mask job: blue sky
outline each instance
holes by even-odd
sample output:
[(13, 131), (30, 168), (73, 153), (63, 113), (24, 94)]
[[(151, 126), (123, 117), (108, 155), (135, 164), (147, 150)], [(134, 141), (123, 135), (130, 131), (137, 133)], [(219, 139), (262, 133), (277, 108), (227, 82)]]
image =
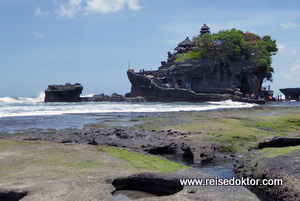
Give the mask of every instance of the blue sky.
[(205, 23), (210, 27), (212, 32), (234, 28), (252, 32), (261, 35), (269, 35), (276, 40), (279, 48), (279, 53), (273, 57), (273, 66), (275, 70), (274, 80), (271, 86), (278, 95), (278, 88), (291, 87), (300, 87), (300, 1), (296, 0), (212, 0), (208, 1), (198, 0), (0, 0), (0, 97), (9, 96), (36, 96), (46, 88), (48, 84), (81, 83), (84, 87), (83, 94), (98, 94), (103, 93), (110, 94), (114, 92), (124, 94), (130, 91), (131, 85), (126, 76), (129, 61), (136, 70), (143, 69), (157, 69), (161, 61), (166, 60), (167, 52), (172, 49), (187, 36), (192, 37), (198, 35), (201, 27)]

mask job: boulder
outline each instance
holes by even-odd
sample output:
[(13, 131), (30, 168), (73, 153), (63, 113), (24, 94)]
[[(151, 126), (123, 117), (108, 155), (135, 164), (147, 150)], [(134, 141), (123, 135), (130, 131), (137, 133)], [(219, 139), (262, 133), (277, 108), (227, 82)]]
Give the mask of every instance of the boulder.
[(64, 84), (66, 85), (48, 85), (48, 87), (45, 91), (45, 102), (79, 102), (81, 101), (80, 94), (82, 93), (83, 87), (81, 84), (77, 83), (73, 85), (69, 83)]
[(259, 143), (259, 148), (261, 149), (269, 147), (280, 147), (295, 146), (300, 145), (300, 138), (295, 138), (279, 137), (275, 137), (271, 139), (267, 139), (262, 142)]
[(300, 165), (299, 161), (300, 149), (299, 145), (294, 147), (271, 148), (253, 151), (248, 154), (238, 161), (238, 162), (234, 169), (235, 174), (240, 178), (261, 179), (271, 179), (275, 182), (275, 179), (282, 179), (282, 186), (279, 182), (278, 185), (263, 185), (249, 186), (252, 190), (257, 192), (270, 198), (275, 200), (292, 201), (300, 199), (300, 173), (299, 169)]

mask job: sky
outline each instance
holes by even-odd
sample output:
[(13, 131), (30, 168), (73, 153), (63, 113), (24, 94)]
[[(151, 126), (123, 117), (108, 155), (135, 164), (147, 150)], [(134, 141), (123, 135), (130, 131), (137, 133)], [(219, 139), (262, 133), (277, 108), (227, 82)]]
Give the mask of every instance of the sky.
[(35, 97), (46, 89), (48, 84), (80, 83), (84, 86), (83, 95), (104, 93), (108, 94), (117, 93), (124, 94), (130, 91), (131, 86), (126, 74), (129, 62), (131, 67), (135, 69), (155, 70), (160, 66), (160, 62), (167, 59), (167, 52), (174, 49), (178, 44), (187, 37), (197, 36), (204, 23), (211, 27), (211, 33), (234, 28), (258, 34), (262, 36), (269, 35), (276, 40), (279, 51), (277, 55), (273, 56), (273, 66), (275, 70), (272, 83), (265, 83), (264, 85), (270, 84), (276, 95), (280, 93), (278, 89), (289, 87), (300, 87), (300, 0), (294, 0), (187, 0), (0, 0), (0, 97), (21, 97)]

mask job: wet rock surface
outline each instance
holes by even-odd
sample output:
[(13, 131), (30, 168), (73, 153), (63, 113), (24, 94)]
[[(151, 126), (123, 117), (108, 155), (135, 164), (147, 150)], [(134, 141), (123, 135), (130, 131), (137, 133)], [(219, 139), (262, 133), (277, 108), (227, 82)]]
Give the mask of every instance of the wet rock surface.
[(266, 139), (266, 140), (258, 144), (260, 149), (270, 147), (280, 147), (295, 146), (300, 145), (300, 138), (295, 138), (279, 137), (275, 137), (271, 139)]
[[(283, 179), (283, 185), (276, 185), (266, 186), (262, 185), (254, 186), (250, 187), (255, 191), (262, 193), (275, 200), (287, 200), (285, 201), (300, 200), (300, 163), (299, 159), (300, 153), (300, 146), (293, 148), (277, 148), (263, 151), (253, 151), (248, 154), (239, 160), (234, 170), (236, 175), (241, 178), (268, 179)], [(295, 150), (285, 154), (282, 149)], [(276, 153), (278, 153), (274, 155), (272, 155), (272, 151)], [(277, 154), (280, 152), (280, 155)]]
[(121, 190), (136, 190), (145, 192), (153, 194), (159, 196), (163, 196), (172, 195), (179, 192), (179, 191), (183, 190), (183, 187), (180, 182), (178, 178), (175, 177), (170, 174), (148, 173), (139, 173), (137, 174), (131, 175), (127, 177), (123, 177), (114, 179), (112, 183), (112, 184), (116, 189), (116, 191)]
[(0, 189), (0, 200), (3, 201), (18, 201), (25, 197), (25, 196), (29, 193), (25, 192), (18, 190), (6, 190)]
[[(164, 201), (167, 200), (221, 200), (228, 201), (235, 200), (242, 201), (247, 200), (259, 201), (255, 194), (241, 186), (179, 186), (177, 181), (181, 178), (199, 179), (214, 178), (214, 176), (205, 174), (197, 171), (191, 168), (187, 169), (179, 169), (172, 173), (165, 173), (145, 172), (147, 164), (141, 161), (138, 167), (118, 157), (114, 156), (101, 151), (101, 147), (84, 144), (70, 144), (56, 143), (41, 141), (13, 141), (7, 140), (1, 142), (1, 156), (8, 156), (1, 159), (0, 173), (3, 179), (0, 183), (0, 187), (12, 191), (17, 188), (30, 193), (21, 199), (25, 201), (56, 200), (116, 200), (114, 193), (121, 189), (132, 188), (141, 191), (140, 195), (145, 191), (149, 191), (157, 195), (154, 197), (140, 197), (140, 200), (151, 200), (155, 201), (160, 200)], [(14, 146), (7, 147), (7, 143)], [(10, 168), (2, 168), (5, 165)]]
[(150, 192), (157, 195), (159, 197), (152, 197), (142, 199), (144, 200), (222, 200), (226, 201), (233, 200), (242, 201), (246, 200), (251, 201), (258, 201), (259, 200), (255, 195), (245, 188), (241, 186), (180, 186), (180, 179), (186, 178), (193, 179), (207, 179), (212, 178), (212, 176), (198, 172), (192, 169), (186, 170), (180, 170), (174, 173), (169, 174), (161, 173), (150, 173), (146, 172), (130, 175), (126, 177), (116, 178), (112, 181), (108, 180), (107, 182), (111, 182), (117, 191), (113, 191), (117, 193), (119, 189), (132, 189), (141, 191), (146, 192)]
[(86, 102), (145, 102), (145, 99), (141, 97), (126, 97), (122, 95), (115, 93), (114, 92), (111, 96), (103, 94), (97, 95), (95, 95), (91, 97), (85, 97), (81, 98), (81, 101)]
[(63, 143), (82, 143), (96, 145), (113, 146), (123, 148), (127, 148), (133, 151), (147, 153), (155, 155), (173, 154), (181, 158), (191, 161), (195, 164), (210, 163), (216, 163), (228, 161), (232, 161), (235, 159), (235, 155), (229, 155), (221, 153), (221, 149), (224, 149), (224, 145), (216, 143), (211, 143), (195, 141), (187, 138), (193, 134), (189, 132), (185, 133), (171, 130), (172, 129), (159, 131), (155, 130), (132, 130), (128, 128), (118, 128), (110, 127), (105, 129), (72, 130), (66, 130), (44, 134), (46, 133), (38, 134), (33, 134), (23, 137), (19, 137), (19, 139), (26, 140), (41, 140), (58, 142)]
[[(229, 147), (221, 141), (217, 142), (213, 140), (208, 141), (207, 139), (216, 139), (220, 138), (222, 134), (226, 135), (236, 131), (239, 127), (238, 135), (243, 137), (242, 132), (254, 129), (249, 134), (254, 135), (259, 132), (271, 137), (284, 131), (279, 131), (275, 129), (271, 131), (272, 125), (264, 124), (260, 122), (272, 114), (271, 121), (276, 115), (281, 119), (283, 115), (292, 114), (292, 116), (279, 122), (281, 124), (287, 122), (296, 121), (297, 115), (299, 108), (280, 109), (268, 108), (258, 108), (249, 110), (243, 109), (232, 112), (227, 110), (201, 113), (175, 113), (141, 114), (133, 118), (134, 122), (140, 121), (144, 123), (131, 127), (114, 127), (117, 125), (104, 125), (94, 124), (81, 130), (71, 129), (33, 133), (29, 132), (23, 135), (19, 135), (18, 139), (29, 140), (30, 143), (40, 143), (40, 140), (59, 142), (49, 144), (68, 146), (82, 146), (87, 144), (94, 145), (119, 147), (128, 150), (146, 154), (157, 155), (158, 157), (170, 154), (179, 158), (181, 157), (190, 160), (195, 164), (199, 163), (201, 164), (218, 162), (231, 161), (238, 159), (241, 152), (223, 152), (232, 147)], [(284, 187), (269, 187), (259, 188), (258, 191), (262, 192), (268, 196), (280, 200), (293, 200), (297, 196), (299, 176), (299, 153), (289, 152), (278, 158), (279, 156), (266, 157), (262, 154), (269, 153), (269, 148), (260, 149), (251, 152), (239, 161), (235, 169), (236, 174), (240, 177), (255, 178), (285, 178), (287, 182)], [(168, 195), (167, 200), (259, 200), (255, 195), (243, 187), (239, 186), (189, 186), (185, 186), (184, 189), (173, 195)], [(107, 174), (108, 170), (118, 166), (111, 165), (97, 175), (101, 175), (100, 181), (101, 185), (101, 189), (106, 189), (105, 185), (109, 186), (108, 191), (97, 191), (104, 200), (106, 198), (113, 199), (110, 194), (117, 190), (112, 183), (115, 179), (128, 178), (133, 172), (128, 171), (127, 166), (120, 171), (119, 169), (112, 174)], [(214, 178), (215, 176), (203, 174), (192, 168), (188, 170), (179, 170), (175, 174), (179, 174), (181, 178)], [(284, 136), (291, 135), (290, 139), (299, 136), (297, 122), (291, 127), (287, 124), (283, 129), (293, 132), (282, 135)], [(262, 141), (264, 136), (257, 136), (261, 138), (246, 138), (244, 146), (250, 143), (250, 140), (255, 140), (255, 147), (248, 147), (248, 150), (258, 148), (258, 139)], [(228, 128), (228, 124), (221, 123), (218, 127), (220, 120), (231, 120), (227, 122), (237, 122), (238, 126), (233, 125)], [(241, 123), (251, 122), (256, 129), (249, 127), (250, 124), (246, 124), (245, 131), (241, 129)], [(145, 200), (166, 200), (165, 196), (160, 197), (148, 198), (142, 198)], [(234, 135), (230, 140), (237, 140), (233, 142), (241, 142), (242, 138), (238, 138)], [(116, 157), (110, 157), (109, 161), (121, 160)], [(107, 179), (108, 176), (111, 182), (105, 184), (101, 183)], [(260, 128), (270, 128), (270, 131), (260, 130)], [(190, 126), (194, 126), (192, 130), (184, 130)], [(214, 135), (213, 129), (219, 132), (218, 135)], [(188, 127), (179, 127), (176, 125), (188, 125)], [(93, 148), (98, 149), (98, 146), (88, 146)], [(85, 181), (79, 185), (86, 186)], [(283, 147), (282, 149), (290, 149), (290, 147)], [(173, 174), (171, 178), (178, 178)], [(106, 175), (104, 180), (102, 176), (102, 174)], [(272, 141), (273, 140), (267, 140), (263, 142)], [(148, 119), (149, 123), (145, 123)], [(214, 126), (218, 126), (217, 130)]]

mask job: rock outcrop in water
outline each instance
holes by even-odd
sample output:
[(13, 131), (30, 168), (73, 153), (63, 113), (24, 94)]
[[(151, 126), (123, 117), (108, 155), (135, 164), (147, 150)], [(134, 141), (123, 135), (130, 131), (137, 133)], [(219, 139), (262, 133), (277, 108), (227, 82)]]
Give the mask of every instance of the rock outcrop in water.
[(114, 92), (111, 96), (103, 94), (97, 95), (95, 95), (91, 97), (83, 97), (82, 100), (84, 102), (145, 102), (145, 99), (141, 97), (126, 97), (122, 95), (115, 93)]
[(300, 88), (283, 88), (285, 89), (280, 89), (280, 91), (284, 94), (286, 99), (289, 100), (300, 100)]
[(73, 85), (69, 83), (64, 84), (66, 85), (48, 85), (48, 87), (45, 91), (45, 102), (79, 102), (81, 101), (80, 94), (82, 93), (83, 87), (81, 84), (77, 83)]
[[(168, 102), (181, 101), (194, 102), (231, 100), (238, 101), (264, 103), (265, 101), (257, 99), (267, 98), (265, 94), (261, 92), (261, 87), (263, 79), (263, 73), (260, 72), (262, 67), (250, 57), (248, 53), (236, 54), (231, 54), (220, 59), (210, 57), (198, 56), (197, 60), (195, 54), (199, 54), (206, 49), (195, 51), (197, 43), (192, 42), (188, 37), (176, 47), (174, 53), (168, 52), (168, 60), (161, 62), (162, 65), (155, 71), (148, 71), (142, 70), (138, 73), (130, 69), (127, 73), (128, 77), (132, 85), (130, 95), (131, 97), (142, 96), (148, 101), (157, 101)], [(211, 46), (209, 50), (211, 55), (215, 55), (212, 52), (222, 48), (222, 41), (212, 41), (209, 46)], [(204, 37), (203, 35), (210, 33), (209, 29), (206, 25), (202, 27), (199, 38)], [(263, 40), (257, 36), (259, 41)], [(191, 59), (186, 55), (190, 55)], [(248, 100), (252, 96), (252, 100)], [(251, 55), (255, 55), (253, 52)], [(246, 96), (249, 98), (244, 98)]]
[(99, 95), (95, 95), (91, 97), (80, 97), (81, 92), (82, 94), (83, 87), (82, 85), (77, 83), (73, 85), (69, 83), (68, 83), (64, 85), (48, 85), (48, 87), (45, 91), (45, 102), (145, 102), (145, 99), (142, 97), (126, 97), (122, 95), (115, 93), (114, 92), (111, 96), (103, 94), (103, 93)]

